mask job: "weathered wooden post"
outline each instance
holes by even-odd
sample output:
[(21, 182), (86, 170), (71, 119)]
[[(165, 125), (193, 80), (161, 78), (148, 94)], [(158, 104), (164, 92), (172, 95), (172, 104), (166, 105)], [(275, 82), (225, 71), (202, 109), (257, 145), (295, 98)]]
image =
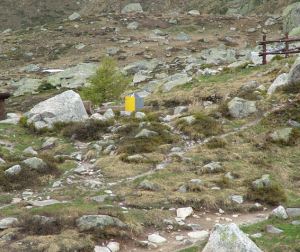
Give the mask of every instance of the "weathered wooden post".
[(288, 58), (289, 56), (288, 52), (289, 50), (289, 34), (287, 33), (285, 33), (285, 57)]
[(263, 56), (262, 64), (265, 65), (267, 64), (267, 49), (266, 38), (266, 34), (264, 34), (263, 37), (262, 48), (263, 46), (262, 51), (262, 58)]
[(5, 99), (6, 99), (10, 97), (10, 94), (8, 93), (0, 93), (0, 120), (6, 119), (4, 118), (6, 117), (5, 110)]

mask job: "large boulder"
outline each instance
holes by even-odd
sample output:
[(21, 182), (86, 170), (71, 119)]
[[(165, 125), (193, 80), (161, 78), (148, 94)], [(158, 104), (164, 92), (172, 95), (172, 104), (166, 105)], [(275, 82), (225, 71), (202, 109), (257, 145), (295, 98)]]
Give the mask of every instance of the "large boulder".
[(292, 67), (290, 71), (288, 76), (287, 85), (291, 85), (289, 86), (296, 85), (300, 85), (300, 57), (298, 57)]
[(77, 219), (77, 227), (78, 227), (80, 231), (88, 231), (92, 230), (97, 229), (101, 230), (107, 227), (112, 227), (125, 228), (128, 226), (127, 225), (117, 218), (106, 215), (85, 215)]
[(262, 252), (252, 240), (248, 238), (246, 234), (242, 232), (236, 224), (232, 223), (230, 224), (223, 224), (225, 225), (218, 224), (215, 226), (211, 234), (208, 242), (202, 252), (242, 252), (240, 251), (247, 252)]
[(256, 106), (256, 102), (254, 101), (249, 101), (238, 97), (234, 97), (228, 104), (228, 109), (231, 116), (235, 118), (243, 118), (248, 116), (251, 114), (256, 112), (257, 111)]
[(40, 103), (35, 106), (28, 112), (24, 115), (28, 118), (28, 123), (31, 124), (31, 123), (38, 129), (48, 128), (52, 128), (55, 123), (60, 122), (66, 123), (69, 122), (75, 122), (82, 121), (88, 119), (88, 115), (84, 107), (84, 105), (79, 95), (73, 91), (69, 90)]
[(290, 31), (294, 28), (300, 26), (300, 2), (296, 2), (286, 7), (286, 8), (283, 12), (283, 27), (285, 32), (289, 32)]
[(123, 14), (132, 13), (142, 13), (143, 11), (142, 7), (140, 3), (132, 3), (127, 5), (122, 9), (121, 13)]

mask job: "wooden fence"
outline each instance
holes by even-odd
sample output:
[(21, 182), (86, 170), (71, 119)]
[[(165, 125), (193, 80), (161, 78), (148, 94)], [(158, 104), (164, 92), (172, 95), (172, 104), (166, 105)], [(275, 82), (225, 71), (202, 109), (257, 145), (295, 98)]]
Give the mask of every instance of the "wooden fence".
[[(259, 42), (259, 46), (260, 44), (262, 47), (262, 52), (258, 53), (260, 54), (258, 55), (262, 57), (262, 63), (263, 65), (267, 64), (267, 55), (285, 55), (286, 58), (287, 56), (288, 58), (289, 54), (293, 54), (300, 53), (300, 47), (297, 47), (290, 49), (289, 46), (290, 48), (289, 44), (295, 42), (300, 42), (300, 38), (290, 38), (288, 34), (289, 33), (286, 33), (284, 38), (272, 40), (267, 40), (267, 37), (264, 33), (263, 37), (263, 41)], [(268, 51), (267, 49), (267, 45), (269, 44), (273, 44), (274, 43), (284, 43), (284, 48), (271, 51)]]

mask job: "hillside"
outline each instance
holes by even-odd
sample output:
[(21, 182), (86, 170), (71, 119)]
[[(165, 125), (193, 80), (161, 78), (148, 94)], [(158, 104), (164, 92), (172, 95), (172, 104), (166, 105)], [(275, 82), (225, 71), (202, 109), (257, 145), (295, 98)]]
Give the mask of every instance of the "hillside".
[[(296, 34), (300, 26), (298, 15), (300, 3), (288, 6), (289, 1), (140, 1), (141, 5), (127, 6), (130, 1), (79, 1), (5, 1), (0, 2), (1, 29), (0, 38), (0, 97), (10, 96), (5, 102), (5, 118), (0, 121), (0, 251), (25, 252), (118, 252), (144, 252), (148, 251), (179, 252), (238, 252), (242, 251), (261, 252), (287, 251), (296, 252), (300, 250), (300, 59), (298, 54), (267, 57), (268, 64), (262, 65), (258, 43), (266, 33), (268, 39), (280, 39), (288, 32)], [(144, 102), (143, 108), (131, 112), (133, 95)], [(267, 50), (284, 48), (283, 44), (275, 43)], [(289, 44), (290, 48), (298, 48), (297, 42)], [(125, 106), (129, 99), (131, 106)]]

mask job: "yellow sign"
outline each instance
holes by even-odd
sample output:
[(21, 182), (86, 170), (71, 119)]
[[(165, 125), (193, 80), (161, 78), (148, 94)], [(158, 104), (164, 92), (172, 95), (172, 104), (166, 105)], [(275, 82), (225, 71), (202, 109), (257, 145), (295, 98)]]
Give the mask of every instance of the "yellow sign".
[(136, 111), (134, 110), (136, 109), (135, 106), (136, 108), (135, 103), (135, 97), (133, 96), (126, 96), (125, 99), (125, 111), (130, 112)]

